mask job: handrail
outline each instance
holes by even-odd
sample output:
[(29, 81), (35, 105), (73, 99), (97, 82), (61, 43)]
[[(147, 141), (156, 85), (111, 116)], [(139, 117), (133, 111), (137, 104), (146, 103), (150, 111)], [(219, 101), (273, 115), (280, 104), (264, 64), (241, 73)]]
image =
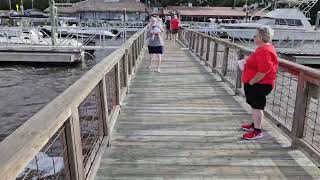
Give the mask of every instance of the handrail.
[[(77, 109), (80, 105), (99, 83), (105, 84), (104, 78), (110, 70), (117, 66), (119, 68), (120, 64), (119, 63), (125, 55), (131, 52), (131, 59), (129, 64), (137, 60), (132, 54), (139, 55), (141, 52), (145, 35), (145, 27), (132, 36), (127, 42), (96, 65), (66, 90), (34, 115), (25, 123), (0, 143), (0, 177), (3, 179), (11, 179), (18, 176), (18, 175), (44, 146), (49, 140), (66, 121), (76, 113)], [(114, 78), (120, 79), (119, 75)], [(116, 94), (121, 94), (118, 90)], [(75, 177), (71, 179), (79, 179)]]
[[(316, 70), (316, 69), (305, 66), (300, 64), (294, 63), (288, 60), (281, 58), (279, 58), (279, 62), (280, 66), (283, 66), (291, 69), (297, 71), (302, 72), (306, 75), (312, 76), (316, 78), (320, 78), (320, 71)], [(254, 51), (251, 49), (231, 42), (223, 39), (210, 36), (206, 34), (201, 33), (201, 36), (205, 38), (208, 38), (213, 41), (218, 43), (229, 47), (230, 48), (239, 49), (243, 54), (248, 55), (252, 54)], [(198, 32), (190, 30), (189, 32), (198, 33)]]
[[(292, 147), (301, 149), (307, 153), (316, 164), (320, 165), (320, 147), (317, 143), (320, 139), (315, 135), (317, 134), (315, 124), (320, 123), (320, 112), (318, 112), (320, 105), (320, 71), (312, 68), (289, 61), (285, 59), (279, 58), (279, 70), (277, 73), (277, 78), (274, 91), (269, 95), (267, 105), (264, 113), (286, 133), (292, 138)], [(206, 66), (211, 67), (213, 72), (219, 75), (223, 81), (227, 82), (233, 89), (236, 95), (244, 96), (241, 79), (242, 73), (237, 64), (237, 61), (251, 55), (253, 50), (236, 44), (231, 42), (188, 29), (184, 29), (179, 32), (179, 40), (185, 45), (203, 61), (204, 61)], [(211, 47), (213, 42), (214, 48)]]

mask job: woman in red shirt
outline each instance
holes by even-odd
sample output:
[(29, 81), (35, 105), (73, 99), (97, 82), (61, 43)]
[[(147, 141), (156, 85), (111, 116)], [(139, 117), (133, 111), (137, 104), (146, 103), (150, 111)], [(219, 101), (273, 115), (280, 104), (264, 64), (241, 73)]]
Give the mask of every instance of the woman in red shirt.
[(263, 136), (261, 129), (264, 115), (263, 110), (266, 105), (266, 97), (272, 90), (274, 86), (279, 63), (276, 51), (270, 42), (272, 41), (273, 31), (270, 27), (262, 27), (257, 29), (255, 37), (255, 42), (258, 47), (253, 54), (249, 56), (244, 66), (242, 80), (244, 84), (244, 89), (246, 98), (246, 102), (252, 107), (252, 116), (253, 122), (250, 124), (246, 123), (241, 126), (242, 129), (249, 131), (249, 132), (243, 135), (243, 138), (248, 140), (262, 138)]
[(178, 33), (180, 26), (180, 22), (177, 15), (174, 15), (174, 18), (170, 20), (170, 26), (171, 32), (173, 36), (174, 42), (176, 41), (178, 37)]

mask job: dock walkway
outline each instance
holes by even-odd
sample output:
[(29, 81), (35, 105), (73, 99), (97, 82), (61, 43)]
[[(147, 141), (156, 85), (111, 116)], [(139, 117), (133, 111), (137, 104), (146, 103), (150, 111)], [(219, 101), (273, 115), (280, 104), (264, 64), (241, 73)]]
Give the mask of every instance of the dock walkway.
[(140, 63), (135, 76), (132, 80), (129, 89), (129, 93), (121, 105), (121, 112), (111, 136), (111, 146), (106, 149), (103, 156), (95, 179), (221, 179), (320, 179), (320, 172), (317, 166), (303, 153), (299, 150), (291, 148), (289, 139), (277, 128), (267, 120), (264, 124), (264, 138), (250, 141), (241, 139), (243, 132), (240, 128), (241, 123), (251, 120), (250, 111), (244, 100), (234, 95), (229, 86), (207, 70), (198, 60), (180, 46), (171, 42), (166, 42), (166, 48), (161, 73), (148, 70), (148, 54)]

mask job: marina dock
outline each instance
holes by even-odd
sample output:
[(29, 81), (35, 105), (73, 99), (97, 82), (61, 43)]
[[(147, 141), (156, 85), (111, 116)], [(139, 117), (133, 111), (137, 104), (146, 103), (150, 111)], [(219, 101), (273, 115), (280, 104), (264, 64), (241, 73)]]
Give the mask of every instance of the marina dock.
[[(234, 179), (320, 179), (319, 135), (315, 125), (320, 121), (318, 114), (319, 100), (320, 73), (316, 70), (281, 59), (275, 89), (268, 98), (265, 113), (267, 117), (263, 130), (265, 137), (259, 140), (247, 141), (240, 138), (244, 132), (240, 129), (241, 123), (248, 121), (251, 117), (250, 110), (245, 102), (240, 78), (242, 73), (237, 67), (237, 61), (253, 53), (236, 44), (193, 31), (188, 31), (179, 34), (180, 43), (167, 42), (161, 73), (147, 70), (148, 58), (146, 50), (146, 29), (142, 29), (134, 35), (123, 45), (95, 66), (64, 92), (42, 109), (12, 134), (0, 143), (0, 177), (7, 179), (31, 177), (41, 177), (71, 179)], [(40, 162), (47, 162), (52, 168), (44, 167)]]

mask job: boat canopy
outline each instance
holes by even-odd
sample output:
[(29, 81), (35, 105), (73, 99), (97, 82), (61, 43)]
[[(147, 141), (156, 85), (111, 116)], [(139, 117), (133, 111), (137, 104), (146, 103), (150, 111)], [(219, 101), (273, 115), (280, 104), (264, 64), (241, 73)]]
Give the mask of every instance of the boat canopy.
[[(261, 20), (268, 18), (273, 19), (280, 20), (280, 24), (282, 19), (283, 20), (289, 23), (287, 24), (290, 25), (290, 20), (300, 24), (301, 21), (301, 25), (305, 28), (303, 29), (311, 29), (312, 27), (310, 23), (306, 17), (300, 10), (290, 8), (292, 9), (276, 9), (267, 13), (261, 17)], [(259, 22), (260, 21), (256, 22), (259, 23)], [(262, 23), (260, 24), (265, 24), (263, 23)], [(296, 20), (301, 20), (299, 21)]]

